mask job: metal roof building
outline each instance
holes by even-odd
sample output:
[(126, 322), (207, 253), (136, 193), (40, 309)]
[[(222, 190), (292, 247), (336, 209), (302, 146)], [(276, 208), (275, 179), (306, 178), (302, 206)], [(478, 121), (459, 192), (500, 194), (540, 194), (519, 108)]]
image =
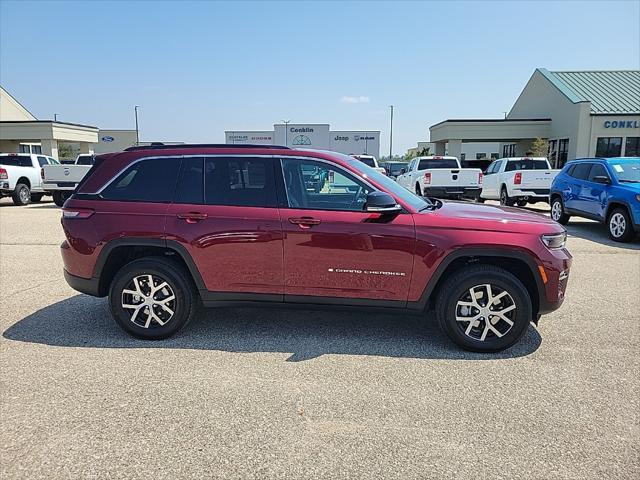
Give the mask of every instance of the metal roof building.
[(482, 119), (446, 120), (430, 127), (431, 141), (436, 144), (436, 153), (458, 155), (463, 142), (500, 142), (501, 156), (523, 156), (530, 150), (532, 141), (537, 138), (547, 139), (549, 143), (548, 155), (554, 166), (561, 167), (569, 159), (592, 156), (612, 157), (617, 156), (640, 156), (640, 70), (602, 71), (563, 71), (551, 72), (540, 67), (533, 74), (505, 119)]

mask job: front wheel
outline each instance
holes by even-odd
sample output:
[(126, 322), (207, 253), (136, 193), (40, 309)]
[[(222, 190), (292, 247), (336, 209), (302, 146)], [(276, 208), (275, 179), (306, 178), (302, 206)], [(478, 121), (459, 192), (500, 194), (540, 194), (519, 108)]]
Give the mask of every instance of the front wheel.
[(179, 264), (161, 257), (150, 257), (130, 262), (119, 270), (110, 286), (109, 301), (112, 314), (117, 324), (124, 330), (135, 337), (148, 340), (157, 340), (170, 337), (186, 325), (195, 314), (198, 300), (195, 287), (184, 269)]
[(532, 303), (527, 289), (516, 277), (506, 270), (490, 265), (480, 265), (461, 269), (452, 275), (439, 290), (435, 305), (437, 317), (441, 328), (452, 341), (464, 349), (482, 353), (498, 352), (510, 347), (522, 337), (532, 319)]
[(421, 188), (419, 184), (416, 184), (415, 192), (417, 196), (418, 196), (422, 197), (422, 193)]
[(563, 225), (567, 224), (570, 218), (569, 214), (566, 214), (563, 206), (562, 200), (555, 196), (551, 202), (551, 218), (555, 221)]
[(607, 221), (609, 237), (615, 241), (622, 242), (628, 242), (632, 240), (634, 234), (633, 227), (631, 223), (631, 219), (626, 209), (620, 208), (615, 208), (610, 214)]

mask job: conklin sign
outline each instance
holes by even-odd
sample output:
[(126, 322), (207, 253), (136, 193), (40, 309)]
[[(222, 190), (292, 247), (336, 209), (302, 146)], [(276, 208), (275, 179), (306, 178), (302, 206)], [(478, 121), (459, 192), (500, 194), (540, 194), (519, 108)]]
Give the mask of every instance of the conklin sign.
[(640, 120), (620, 120), (608, 121), (608, 120), (603, 123), (604, 128), (626, 128), (624, 129), (640, 128)]

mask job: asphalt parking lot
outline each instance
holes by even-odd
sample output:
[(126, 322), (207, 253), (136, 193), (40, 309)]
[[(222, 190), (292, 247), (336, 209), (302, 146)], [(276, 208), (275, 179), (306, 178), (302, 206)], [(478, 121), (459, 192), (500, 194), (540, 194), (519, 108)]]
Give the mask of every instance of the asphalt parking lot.
[(419, 318), (381, 314), (249, 308), (209, 310), (172, 340), (150, 343), (129, 338), (112, 322), (105, 299), (94, 299), (71, 290), (64, 281), (58, 246), (63, 239), (59, 209), (49, 202), (17, 208), (6, 198), (0, 201), (0, 353), (1, 359), (0, 478), (42, 478), (412, 478), (640, 478), (640, 241), (624, 245), (609, 241), (604, 226), (579, 218), (570, 223), (568, 247), (575, 257), (564, 308), (543, 318), (538, 328), (531, 326), (522, 342), (504, 353), (486, 356), (464, 352), (449, 343), (434, 325)]

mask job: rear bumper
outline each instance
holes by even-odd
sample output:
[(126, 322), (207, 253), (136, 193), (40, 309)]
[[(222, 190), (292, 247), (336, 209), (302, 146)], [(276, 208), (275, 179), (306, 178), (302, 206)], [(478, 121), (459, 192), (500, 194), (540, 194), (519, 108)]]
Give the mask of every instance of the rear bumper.
[(425, 187), (423, 191), (423, 195), (432, 197), (448, 199), (472, 198), (476, 199), (479, 198), (482, 190), (481, 188), (473, 187), (455, 187)]
[(88, 279), (76, 276), (71, 274), (65, 270), (63, 270), (65, 279), (69, 286), (74, 289), (82, 293), (89, 295), (99, 297), (99, 279), (92, 278)]
[(513, 190), (512, 197), (517, 198), (527, 197), (533, 199), (547, 199), (550, 193), (550, 189), (524, 189), (514, 188)]
[(74, 191), (78, 184), (77, 182), (59, 182), (55, 183), (51, 182), (52, 183), (43, 183), (42, 187), (44, 191), (50, 192), (59, 191)]

